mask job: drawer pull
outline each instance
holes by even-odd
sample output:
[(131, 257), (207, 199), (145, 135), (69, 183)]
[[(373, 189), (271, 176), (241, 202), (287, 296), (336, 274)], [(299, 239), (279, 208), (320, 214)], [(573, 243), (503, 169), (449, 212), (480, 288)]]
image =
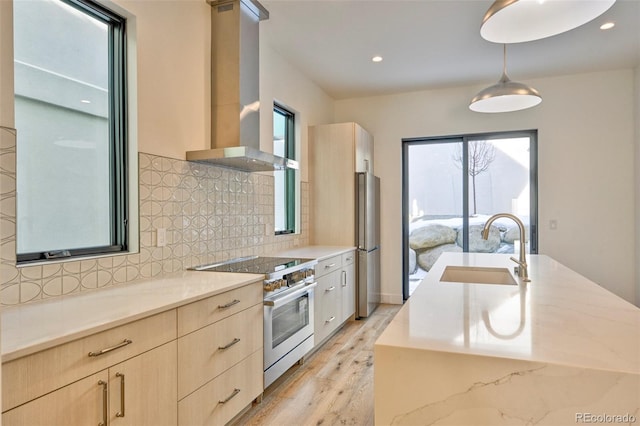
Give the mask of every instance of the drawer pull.
[(325, 269), (329, 269), (335, 266), (337, 264), (333, 263), (330, 263), (332, 264), (325, 265)]
[(353, 257), (350, 257), (346, 258), (346, 261), (349, 262), (353, 260)]
[(240, 303), (240, 300), (234, 299), (234, 300), (226, 304), (222, 305), (218, 305), (218, 308), (221, 309), (225, 309), (230, 307), (236, 304)]
[(327, 321), (326, 319), (325, 323), (330, 323), (335, 320), (335, 318), (337, 317), (334, 316), (330, 317)]
[(332, 286), (328, 288), (324, 291), (326, 292), (330, 292), (334, 290), (335, 290), (335, 286)]
[(220, 404), (224, 404), (228, 402), (237, 395), (240, 391), (240, 390), (241, 389), (235, 388), (231, 394), (225, 399), (223, 400), (219, 400), (219, 402)]
[(112, 351), (123, 347), (128, 345), (132, 343), (132, 340), (129, 339), (125, 339), (124, 341), (114, 346), (107, 348), (101, 350), (97, 352), (89, 352), (88, 355), (90, 357), (96, 357)]
[(240, 342), (240, 339), (238, 338), (234, 338), (231, 342), (224, 346), (219, 346), (218, 349), (221, 350), (225, 350), (236, 344)]
[(116, 417), (125, 417), (125, 375), (123, 374), (118, 372), (115, 377), (119, 377), (121, 381), (120, 384), (120, 411), (116, 413)]
[(98, 383), (99, 386), (102, 386), (102, 400), (103, 406), (102, 421), (97, 425), (100, 426), (107, 426), (108, 418), (108, 407), (107, 409), (108, 403), (108, 395), (107, 382), (100, 380)]

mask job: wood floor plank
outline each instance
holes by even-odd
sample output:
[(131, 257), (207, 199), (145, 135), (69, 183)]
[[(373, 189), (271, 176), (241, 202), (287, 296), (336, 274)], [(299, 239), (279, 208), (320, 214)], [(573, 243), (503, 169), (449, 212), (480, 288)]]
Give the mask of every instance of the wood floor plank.
[(374, 366), (373, 347), (375, 341), (399, 310), (402, 305), (380, 305), (368, 319), (349, 322), (317, 351), (308, 357), (303, 364), (294, 366), (266, 390), (262, 402), (256, 405), (233, 423), (234, 426), (290, 426), (349, 425), (368, 426), (374, 424), (373, 371)]

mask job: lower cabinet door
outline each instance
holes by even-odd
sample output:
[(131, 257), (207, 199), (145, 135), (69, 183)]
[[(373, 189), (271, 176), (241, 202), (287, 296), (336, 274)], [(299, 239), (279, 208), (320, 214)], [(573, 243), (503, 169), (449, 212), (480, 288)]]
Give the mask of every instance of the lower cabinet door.
[(330, 334), (336, 329), (341, 322), (342, 309), (341, 298), (341, 270), (336, 270), (317, 279), (318, 284), (315, 294), (315, 314), (314, 340), (316, 345), (320, 343)]
[(108, 424), (108, 375), (106, 370), (80, 380), (34, 400), (10, 410), (2, 414), (2, 421), (3, 425), (20, 426), (47, 426), (54, 425), (77, 426)]
[(177, 342), (173, 341), (109, 368), (109, 390), (110, 424), (120, 426), (147, 426), (177, 425)]
[(6, 412), (2, 414), (2, 424), (9, 426), (81, 426), (92, 425), (107, 426), (112, 425), (125, 426), (129, 425), (144, 426), (177, 425), (177, 342), (172, 341), (86, 378), (82, 379)]
[(355, 312), (355, 264), (351, 262), (351, 264), (344, 266), (342, 272), (342, 281), (341, 285), (342, 293), (342, 309), (341, 320), (344, 321), (348, 320)]
[(217, 426), (224, 425), (239, 413), (263, 392), (263, 357), (262, 348), (248, 357), (183, 399), (178, 404), (178, 424), (182, 426)]

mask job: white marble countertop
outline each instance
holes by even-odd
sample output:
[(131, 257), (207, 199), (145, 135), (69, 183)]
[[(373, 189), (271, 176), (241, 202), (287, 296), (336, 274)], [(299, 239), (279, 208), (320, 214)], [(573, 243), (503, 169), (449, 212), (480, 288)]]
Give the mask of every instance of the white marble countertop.
[(274, 256), (296, 257), (316, 259), (320, 261), (327, 258), (345, 253), (355, 250), (356, 246), (319, 246), (321, 245), (313, 246), (309, 246), (299, 247), (275, 253)]
[(1, 314), (1, 345), (3, 362), (14, 359), (164, 311), (236, 288), (261, 279), (265, 276), (258, 274), (183, 271), (158, 278), (137, 281), (101, 290), (82, 293), (4, 309)]
[(376, 345), (524, 360), (636, 374), (640, 374), (640, 309), (599, 286), (547, 256), (539, 255), (528, 255), (530, 283), (524, 284), (518, 280), (518, 285), (467, 284), (439, 281), (446, 265), (506, 267), (512, 270), (514, 265), (509, 259), (509, 255), (462, 253), (444, 253), (377, 341)]

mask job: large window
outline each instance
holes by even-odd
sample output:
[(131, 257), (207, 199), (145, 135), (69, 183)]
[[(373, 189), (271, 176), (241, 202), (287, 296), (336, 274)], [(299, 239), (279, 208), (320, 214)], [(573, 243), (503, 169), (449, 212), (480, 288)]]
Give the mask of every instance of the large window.
[[(287, 234), (295, 232), (295, 208), (296, 204), (295, 200), (296, 188), (295, 170), (289, 169), (274, 172), (275, 226), (275, 234)], [(274, 103), (274, 119), (273, 123), (274, 141), (274, 154), (283, 157), (290, 159), (295, 160), (295, 114), (281, 106)]]
[(15, 115), (17, 135), (17, 260), (22, 262), (117, 252), (127, 250), (127, 189), (125, 62), (125, 19), (99, 5), (88, 0), (14, 0)]
[(529, 253), (537, 253), (537, 131), (520, 131), (433, 138), (408, 139), (403, 141), (404, 270), (404, 299), (410, 295), (413, 289), (424, 277), (443, 252), (515, 253), (519, 250), (520, 233), (517, 224), (509, 219), (499, 219), (494, 222), (487, 240), (481, 238), (481, 230), (488, 219), (495, 213), (510, 213), (515, 215), (524, 223), (526, 231), (526, 248)]

